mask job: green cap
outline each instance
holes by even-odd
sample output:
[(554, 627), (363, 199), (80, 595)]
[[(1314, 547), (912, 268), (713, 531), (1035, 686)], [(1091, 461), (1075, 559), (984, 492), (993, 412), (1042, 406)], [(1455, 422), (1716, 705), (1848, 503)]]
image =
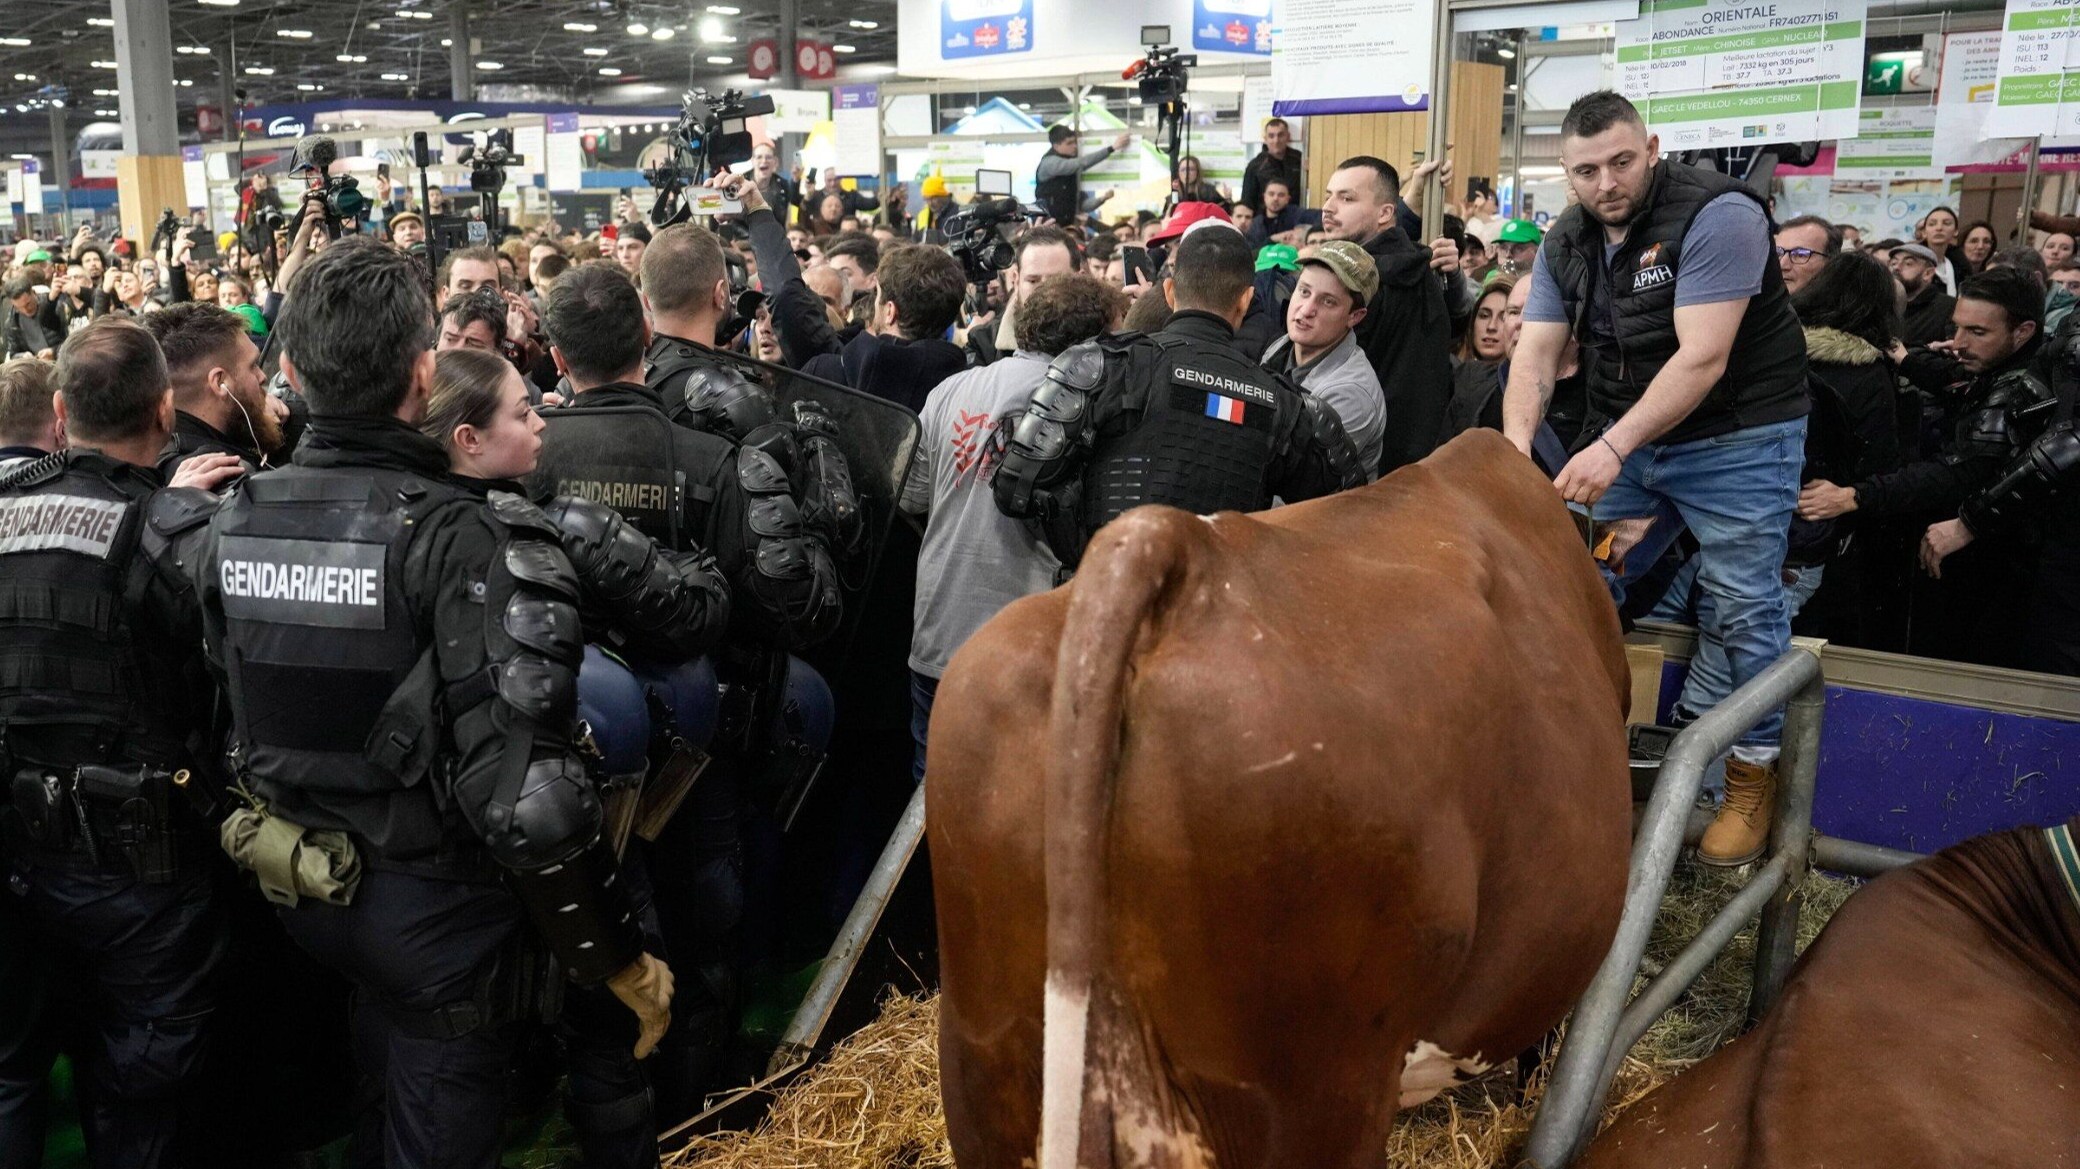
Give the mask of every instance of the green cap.
[(1258, 251), (1255, 264), (1255, 271), (1261, 272), (1275, 268), (1290, 271), (1297, 270), (1299, 262), (1297, 249), (1287, 244), (1267, 244)]
[(268, 328), (263, 312), (256, 306), (249, 303), (231, 307), (230, 311), (244, 319), (249, 333), (261, 336), (267, 335)]
[(47, 250), (38, 249), (29, 253), (23, 262), (27, 263), (48, 262), (53, 258)]
[(1506, 220), (1498, 235), (1496, 242), (1503, 243), (1527, 243), (1536, 244), (1541, 242), (1542, 234), (1537, 226), (1529, 221), (1521, 219)]

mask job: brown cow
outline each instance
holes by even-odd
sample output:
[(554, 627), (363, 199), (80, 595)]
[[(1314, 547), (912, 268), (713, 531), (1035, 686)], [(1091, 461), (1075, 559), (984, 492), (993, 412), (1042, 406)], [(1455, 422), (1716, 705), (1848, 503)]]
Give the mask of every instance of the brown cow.
[(964, 1169), (1091, 1166), (1354, 1167), (1380, 1164), (1394, 1113), (1530, 1046), (1572, 1005), (1605, 953), (1620, 913), (1628, 856), (1627, 674), (1613, 605), (1551, 485), (1496, 433), (1478, 431), (1364, 489), (1250, 516), (1139, 508), (1100, 531), (1070, 586), (1017, 602), (977, 633), (949, 665), (932, 722), (927, 806), (942, 955), (941, 1080), (955, 1157)]
[[(2080, 856), (2071, 853), (2078, 816), (2056, 830), (2027, 828), (1981, 836), (1879, 878), (1850, 898), (1802, 957), (1779, 998), (1753, 1031), (1632, 1106), (1591, 1147), (1580, 1169), (1773, 1169), (1777, 1167), (2080, 1166)], [(2073, 859), (2071, 876), (2060, 871), (2054, 841)]]

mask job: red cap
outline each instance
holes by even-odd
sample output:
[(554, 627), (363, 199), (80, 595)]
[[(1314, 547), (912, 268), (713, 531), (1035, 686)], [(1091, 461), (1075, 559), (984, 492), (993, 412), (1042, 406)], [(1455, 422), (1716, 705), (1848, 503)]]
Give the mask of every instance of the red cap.
[(1146, 243), (1160, 243), (1180, 236), (1193, 225), (1210, 220), (1232, 225), (1232, 220), (1229, 214), (1217, 204), (1208, 202), (1183, 202), (1174, 207), (1170, 215), (1161, 226), (1145, 238)]

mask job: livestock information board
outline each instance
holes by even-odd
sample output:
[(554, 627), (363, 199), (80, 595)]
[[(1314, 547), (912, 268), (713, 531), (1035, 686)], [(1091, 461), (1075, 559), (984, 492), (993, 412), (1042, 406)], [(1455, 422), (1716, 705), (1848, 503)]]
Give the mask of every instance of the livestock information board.
[(1859, 97), (1863, 74), (1866, 0), (1841, 0), (1824, 6), (1776, 0), (1642, 0), (1640, 17), (1616, 24), (1616, 54), (1620, 91), (1635, 102), (1666, 150), (1694, 149), (1790, 140), (1853, 139), (1859, 131)]
[(1934, 156), (1938, 111), (1932, 106), (1872, 109), (1861, 111), (1859, 137), (1838, 142), (1835, 175), (1845, 179), (1917, 180), (1943, 178), (1945, 172)]
[(2062, 136), (2080, 133), (2080, 35), (2080, 4), (2072, 0), (2007, 0), (1998, 68), (1998, 89), (1993, 108), (1987, 114), (1981, 132), (1994, 137)]

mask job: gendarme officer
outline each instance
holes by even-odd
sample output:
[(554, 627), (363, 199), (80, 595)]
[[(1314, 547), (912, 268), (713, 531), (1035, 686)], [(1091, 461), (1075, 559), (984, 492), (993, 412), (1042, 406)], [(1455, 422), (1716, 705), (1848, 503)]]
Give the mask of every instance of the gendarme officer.
[[(106, 318), (71, 336), (60, 349), (55, 373), (58, 417), (69, 449), (15, 467), (0, 480), (0, 762), (10, 788), (1, 844), (9, 886), (0, 896), (0, 1167), (34, 1166), (44, 1147), (42, 1091), (61, 1029), (89, 1037), (75, 1055), (87, 1148), (95, 1166), (151, 1169), (170, 1162), (178, 1105), (200, 1070), (226, 941), (220, 908), (211, 897), (215, 844), (189, 793), (220, 786), (220, 778), (201, 774), (210, 755), (209, 682), (193, 659), (202, 624), (186, 581), (154, 556), (160, 545), (145, 518), (162, 481), (154, 465), (172, 430), (173, 405), (166, 368), (151, 334), (129, 319)], [(218, 454), (191, 462), (181, 482), (207, 488), (239, 471), (236, 458)]]
[(312, 404), (312, 424), (290, 467), (249, 477), (215, 510), (156, 507), (153, 521), (180, 532), (179, 550), (201, 593), (210, 659), (227, 685), (238, 767), (255, 804), (226, 827), (227, 849), (258, 876), (296, 942), (356, 985), (356, 1048), (365, 1073), (382, 1085), (381, 1145), (388, 1164), (488, 1169), (498, 1162), (512, 1019), (545, 1010), (527, 923), (554, 954), (554, 980), (607, 985), (640, 1019), (639, 1058), (667, 1025), (671, 971), (647, 953), (602, 826), (601, 805), (575, 745), (575, 679), (581, 656), (577, 579), (553, 525), (517, 494), (477, 495), (448, 480), (447, 452), (417, 431), (434, 375), (432, 309), (412, 258), (358, 237), (336, 242), (304, 267), (280, 320), (284, 372)]
[(1222, 222), (1189, 232), (1175, 250), (1174, 276), (1164, 281), (1164, 293), (1177, 311), (1166, 328), (1151, 336), (1125, 335), (1073, 346), (1056, 357), (1028, 412), (1016, 424), (993, 483), (998, 507), (1007, 515), (1033, 522), (1066, 568), (1074, 568), (1089, 538), (1108, 521), (1136, 505), (1165, 504), (1200, 513), (1263, 510), (1277, 497), (1296, 502), (1362, 484), (1366, 477), (1334, 411), (1283, 376), (1247, 360), (1233, 341), (1253, 295), (1253, 250), (1239, 232)]

